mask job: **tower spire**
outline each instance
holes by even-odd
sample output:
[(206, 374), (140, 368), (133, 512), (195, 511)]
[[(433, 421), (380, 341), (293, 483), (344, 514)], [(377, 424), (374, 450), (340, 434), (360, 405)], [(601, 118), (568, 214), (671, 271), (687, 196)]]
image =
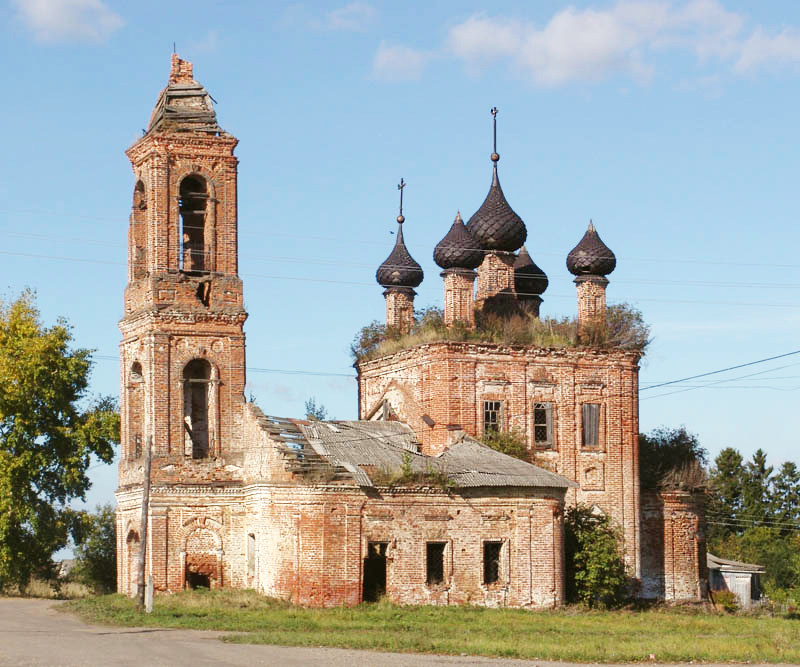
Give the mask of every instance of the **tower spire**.
[(405, 220), (403, 213), (403, 191), (406, 185), (406, 184), (401, 176), (400, 182), (397, 186), (398, 191), (399, 189), (400, 195), (399, 214), (397, 218), (397, 222), (402, 225)]

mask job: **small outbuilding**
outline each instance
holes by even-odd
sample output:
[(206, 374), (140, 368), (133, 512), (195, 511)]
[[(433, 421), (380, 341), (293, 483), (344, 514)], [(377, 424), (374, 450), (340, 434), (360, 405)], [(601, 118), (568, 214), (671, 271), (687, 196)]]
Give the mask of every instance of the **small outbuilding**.
[(760, 576), (765, 573), (765, 569), (762, 565), (751, 564), (724, 559), (708, 553), (707, 560), (709, 579), (709, 585), (712, 593), (718, 591), (730, 591), (736, 594), (741, 609), (748, 609), (761, 600)]

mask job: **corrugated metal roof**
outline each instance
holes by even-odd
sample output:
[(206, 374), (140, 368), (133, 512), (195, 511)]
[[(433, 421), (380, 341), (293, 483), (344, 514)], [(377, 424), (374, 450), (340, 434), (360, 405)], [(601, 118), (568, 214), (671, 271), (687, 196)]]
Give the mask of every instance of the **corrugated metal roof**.
[(724, 559), (707, 552), (707, 565), (709, 569), (717, 569), (731, 572), (736, 571), (756, 573), (765, 573), (765, 567), (757, 564), (751, 564)]
[(387, 479), (394, 478), (398, 484), (404, 483), (401, 474), (404, 468), (412, 480), (423, 483), (427, 478), (433, 483), (438, 480), (459, 487), (511, 486), (522, 487), (565, 488), (578, 486), (566, 478), (528, 463), (493, 450), (466, 436), (435, 458), (421, 454), (414, 431), (406, 424), (389, 421), (348, 421), (303, 423), (293, 422), (304, 435), (315, 454), (328, 460), (332, 465), (342, 467), (350, 472), (360, 486), (369, 486), (386, 483)]

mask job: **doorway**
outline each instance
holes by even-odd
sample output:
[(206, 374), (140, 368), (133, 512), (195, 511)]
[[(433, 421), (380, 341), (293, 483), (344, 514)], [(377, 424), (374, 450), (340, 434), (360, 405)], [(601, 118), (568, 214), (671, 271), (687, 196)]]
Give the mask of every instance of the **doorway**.
[(386, 592), (387, 562), (386, 553), (388, 542), (368, 542), (367, 556), (364, 560), (363, 593), (362, 597), (364, 602), (377, 602)]

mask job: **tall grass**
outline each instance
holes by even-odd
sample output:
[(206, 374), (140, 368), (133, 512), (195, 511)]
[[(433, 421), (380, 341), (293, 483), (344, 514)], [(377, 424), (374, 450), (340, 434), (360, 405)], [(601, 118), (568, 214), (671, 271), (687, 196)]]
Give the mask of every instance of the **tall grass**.
[(605, 322), (590, 322), (580, 329), (575, 318), (538, 318), (510, 303), (505, 306), (476, 312), (476, 324), (472, 330), (460, 323), (446, 328), (442, 311), (437, 308), (429, 308), (417, 312), (411, 331), (403, 335), (376, 321), (362, 328), (357, 334), (350, 348), (355, 361), (366, 361), (424, 344), (446, 341), (532, 346), (549, 349), (584, 347), (631, 350), (643, 352), (649, 341), (649, 330), (639, 311), (627, 304), (612, 305), (607, 308)]
[(393, 651), (475, 655), (592, 662), (624, 662), (649, 660), (678, 662), (699, 661), (747, 661), (800, 663), (800, 622), (780, 618), (735, 616), (661, 608), (644, 611), (589, 611), (570, 608), (552, 611), (534, 611), (472, 607), (404, 607), (385, 603), (326, 609), (308, 609), (260, 596), (251, 591), (205, 591), (157, 597), (152, 615), (138, 615), (132, 600), (116, 595), (69, 602), (68, 607), (90, 621), (120, 625), (238, 631), (227, 641), (298, 646), (326, 646)]

